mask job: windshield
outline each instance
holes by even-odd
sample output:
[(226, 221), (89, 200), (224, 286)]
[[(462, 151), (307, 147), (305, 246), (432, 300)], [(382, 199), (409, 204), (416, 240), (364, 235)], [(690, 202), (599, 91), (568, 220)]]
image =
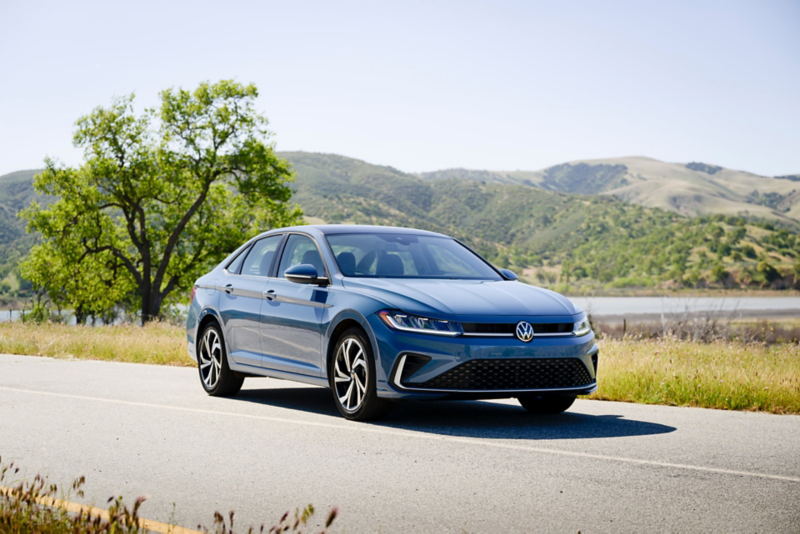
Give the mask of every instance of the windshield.
[(483, 260), (458, 242), (450, 238), (443, 237), (388, 233), (333, 234), (326, 236), (341, 272), (349, 277), (426, 278), (447, 279), (502, 280), (501, 276)]

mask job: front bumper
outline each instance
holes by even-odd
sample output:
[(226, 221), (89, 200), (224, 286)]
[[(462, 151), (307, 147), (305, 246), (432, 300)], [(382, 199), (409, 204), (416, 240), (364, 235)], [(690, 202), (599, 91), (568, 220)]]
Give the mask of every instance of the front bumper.
[[(579, 337), (568, 335), (561, 337), (536, 337), (528, 344), (513, 338), (483, 337), (449, 337), (401, 332), (390, 329), (377, 316), (370, 316), (368, 320), (375, 336), (378, 350), (377, 360), (378, 396), (391, 399), (412, 398), (438, 399), (443, 398), (507, 398), (529, 393), (584, 395), (597, 390), (596, 374), (598, 350), (593, 333)], [(550, 376), (556, 370), (570, 368), (570, 373), (578, 373), (581, 379), (575, 383), (563, 380), (538, 380), (525, 378), (543, 374)], [(531, 317), (504, 317), (504, 322), (531, 321)], [(482, 378), (476, 382), (463, 379), (465, 375)], [(554, 322), (564, 320), (557, 317)]]

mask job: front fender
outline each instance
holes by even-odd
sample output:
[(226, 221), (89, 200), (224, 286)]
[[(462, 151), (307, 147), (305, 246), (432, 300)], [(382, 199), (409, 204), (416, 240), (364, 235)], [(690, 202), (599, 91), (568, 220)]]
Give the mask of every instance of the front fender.
[(332, 347), (333, 336), (339, 326), (345, 321), (356, 321), (366, 333), (372, 348), (375, 359), (375, 364), (378, 383), (385, 380), (385, 375), (378, 359), (378, 346), (377, 339), (367, 317), (386, 307), (385, 303), (362, 295), (349, 294), (341, 309), (327, 324), (323, 338), (322, 354), (324, 358), (323, 365), (323, 378), (328, 378), (328, 365)]

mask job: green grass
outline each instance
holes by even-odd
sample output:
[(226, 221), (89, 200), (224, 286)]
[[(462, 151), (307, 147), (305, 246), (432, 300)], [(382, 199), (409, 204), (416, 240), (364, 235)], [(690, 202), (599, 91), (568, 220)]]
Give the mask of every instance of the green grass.
[[(737, 410), (760, 411), (783, 414), (800, 414), (800, 348), (797, 344), (781, 343), (767, 346), (762, 343), (748, 343), (719, 341), (710, 343), (668, 340), (617, 340), (606, 337), (599, 341), (600, 351), (599, 390), (590, 398), (602, 400)], [(184, 328), (164, 323), (152, 323), (146, 326), (80, 327), (50, 324), (1, 323), (0, 328), (0, 353), (184, 366), (196, 365), (186, 354)]]

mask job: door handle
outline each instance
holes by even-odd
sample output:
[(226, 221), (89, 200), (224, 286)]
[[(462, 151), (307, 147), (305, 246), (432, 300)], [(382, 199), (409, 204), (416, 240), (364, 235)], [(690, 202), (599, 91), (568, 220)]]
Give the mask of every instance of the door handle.
[(229, 294), (232, 293), (233, 287), (233, 285), (231, 284), (227, 284), (225, 287), (225, 292)]
[(264, 298), (268, 300), (273, 300), (277, 295), (275, 294), (275, 290), (269, 289), (271, 290), (264, 291), (263, 294)]

